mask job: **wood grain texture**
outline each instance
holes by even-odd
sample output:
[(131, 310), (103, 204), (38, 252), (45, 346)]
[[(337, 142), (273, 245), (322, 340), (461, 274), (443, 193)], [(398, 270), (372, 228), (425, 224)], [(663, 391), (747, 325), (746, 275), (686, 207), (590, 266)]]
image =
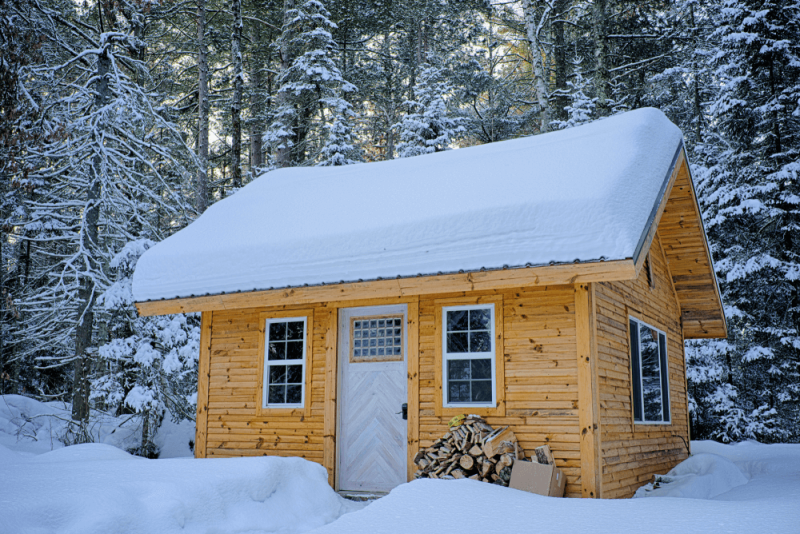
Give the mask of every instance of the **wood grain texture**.
[(413, 480), (416, 467), (413, 461), (414, 457), (419, 450), (419, 301), (408, 303), (407, 322), (408, 337), (407, 341), (408, 351), (408, 383), (407, 387), (408, 393), (408, 428), (407, 432), (408, 438), (407, 478), (409, 482)]
[(600, 449), (599, 440), (600, 431), (598, 413), (597, 369), (596, 318), (594, 307), (593, 288), (588, 284), (577, 284), (575, 288), (575, 311), (578, 379), (578, 404), (581, 462), (581, 495), (585, 498), (600, 498), (602, 482), (599, 471), (600, 465), (599, 453)]
[(662, 216), (658, 221), (658, 234), (669, 266), (670, 274), (680, 304), (684, 335), (686, 339), (727, 337), (727, 326), (724, 315), (720, 294), (696, 197), (688, 166), (684, 158), (678, 169), (676, 180), (666, 200)]
[[(338, 417), (338, 489), (350, 491), (389, 491), (407, 480), (407, 423), (400, 414), (402, 404), (407, 402), (407, 376), (408, 366), (406, 361), (351, 361), (345, 355), (351, 351), (350, 325), (352, 317), (366, 318), (395, 314), (403, 316), (407, 324), (408, 318), (405, 304), (389, 307), (351, 308), (339, 311), (339, 341), (338, 346), (340, 375)], [(408, 344), (407, 329), (404, 329), (404, 346)]]
[(196, 419), (196, 429), (194, 453), (196, 458), (206, 458), (207, 448), (208, 412), (210, 368), (211, 334), (212, 312), (203, 312), (201, 319), (201, 330), (198, 366), (197, 402)]
[[(679, 303), (670, 281), (669, 267), (659, 245), (660, 234), (657, 234), (650, 252), (655, 287), (651, 288), (643, 271), (637, 280), (629, 282), (600, 283), (595, 285), (595, 304), (597, 312), (598, 381), (599, 387), (603, 497), (620, 498), (630, 497), (640, 485), (651, 481), (654, 474), (665, 473), (688, 456), (688, 419), (683, 339), (681, 332)], [(633, 420), (630, 353), (628, 326), (628, 315), (634, 316), (666, 332), (669, 376), (671, 424), (655, 425), (634, 424)]]
[(635, 278), (636, 268), (631, 259), (614, 261), (568, 264), (426, 276), (364, 282), (334, 284), (311, 287), (302, 287), (142, 302), (135, 303), (140, 315), (145, 316), (216, 310), (239, 310), (245, 308), (268, 306), (269, 307), (393, 298), (467, 291), (510, 289), (521, 287), (543, 287), (550, 285), (607, 280), (625, 280)]
[(337, 359), (338, 335), (338, 309), (321, 310), (325, 321), (325, 346), (324, 401), (324, 449), (323, 464), (328, 472), (329, 485), (336, 487), (335, 471), (336, 465), (336, 412), (338, 364)]
[(496, 320), (502, 318), (503, 324), (502, 350), (505, 411), (502, 415), (493, 415), (480, 408), (465, 408), (457, 412), (482, 414), (493, 427), (510, 425), (527, 452), (547, 442), (553, 451), (557, 464), (567, 476), (566, 495), (580, 497), (580, 446), (578, 420), (578, 399), (574, 287), (570, 285), (500, 291), (464, 292), (420, 298), (419, 307), (419, 357), (420, 447), (428, 447), (448, 430), (447, 424), (452, 414), (435, 409), (442, 402), (441, 377), (441, 307), (445, 306), (495, 301), (498, 296), (502, 297), (502, 309), (496, 309)]

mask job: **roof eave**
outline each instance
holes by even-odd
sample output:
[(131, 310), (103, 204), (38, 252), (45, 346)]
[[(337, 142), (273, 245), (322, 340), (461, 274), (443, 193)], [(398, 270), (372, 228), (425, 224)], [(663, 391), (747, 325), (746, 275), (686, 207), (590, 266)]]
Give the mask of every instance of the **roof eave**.
[(630, 280), (636, 277), (636, 267), (632, 258), (619, 260), (582, 262), (513, 268), (488, 269), (477, 271), (328, 284), (197, 296), (136, 302), (139, 314), (145, 316), (214, 311), (261, 307), (304, 305), (314, 303), (351, 301), (380, 298), (385, 299), (397, 299), (430, 294), (469, 291), (495, 290), (581, 283)]

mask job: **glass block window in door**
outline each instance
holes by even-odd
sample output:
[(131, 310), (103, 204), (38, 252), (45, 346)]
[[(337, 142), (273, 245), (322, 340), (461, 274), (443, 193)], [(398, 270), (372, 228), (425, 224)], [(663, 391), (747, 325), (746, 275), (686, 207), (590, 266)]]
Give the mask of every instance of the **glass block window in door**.
[(351, 319), (351, 344), (350, 363), (377, 361), (401, 361), (405, 358), (403, 352), (404, 348), (403, 315), (356, 317)]
[(304, 379), (306, 348), (306, 317), (284, 319), (268, 319), (266, 323), (266, 334), (265, 345), (266, 349), (264, 371), (264, 390), (263, 407), (302, 407), (304, 403)]

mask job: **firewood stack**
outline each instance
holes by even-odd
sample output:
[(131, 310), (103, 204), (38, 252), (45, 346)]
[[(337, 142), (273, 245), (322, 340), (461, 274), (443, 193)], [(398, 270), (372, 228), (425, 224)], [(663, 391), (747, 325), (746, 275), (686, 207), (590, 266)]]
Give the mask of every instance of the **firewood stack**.
[(418, 470), (415, 474), (416, 478), (456, 479), (467, 478), (507, 486), (511, 476), (511, 469), (516, 458), (524, 459), (524, 452), (519, 446), (513, 432), (507, 427), (495, 430), (477, 415), (470, 415), (465, 418), (460, 416), (453, 419), (450, 430), (430, 447), (420, 450), (414, 460)]

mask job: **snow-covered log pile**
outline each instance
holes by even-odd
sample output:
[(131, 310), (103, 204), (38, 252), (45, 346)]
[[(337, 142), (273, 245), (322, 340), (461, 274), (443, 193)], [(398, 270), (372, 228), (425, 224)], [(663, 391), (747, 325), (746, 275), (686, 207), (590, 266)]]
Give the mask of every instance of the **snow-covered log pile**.
[(416, 478), (459, 479), (466, 478), (507, 486), (511, 476), (511, 469), (516, 459), (524, 459), (526, 453), (519, 447), (515, 434), (507, 427), (494, 429), (477, 415), (470, 415), (465, 418), (458, 417), (451, 421), (451, 428), (443, 437), (435, 441), (432, 446), (419, 451), (414, 460), (419, 469), (415, 474)]

